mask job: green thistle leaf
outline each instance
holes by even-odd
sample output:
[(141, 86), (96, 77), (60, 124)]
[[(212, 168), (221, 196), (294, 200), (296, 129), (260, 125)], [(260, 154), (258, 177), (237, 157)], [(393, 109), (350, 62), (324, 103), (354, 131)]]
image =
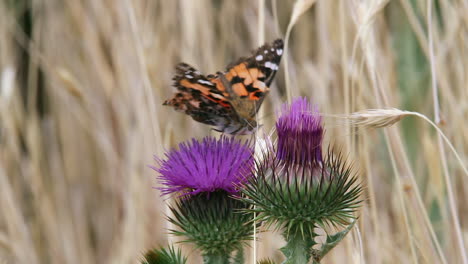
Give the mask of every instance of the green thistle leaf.
[(354, 220), (353, 222), (346, 227), (346, 229), (333, 235), (327, 235), (326, 242), (322, 244), (321, 249), (314, 254), (314, 260), (318, 262), (329, 252), (346, 236), (355, 224), (357, 220)]

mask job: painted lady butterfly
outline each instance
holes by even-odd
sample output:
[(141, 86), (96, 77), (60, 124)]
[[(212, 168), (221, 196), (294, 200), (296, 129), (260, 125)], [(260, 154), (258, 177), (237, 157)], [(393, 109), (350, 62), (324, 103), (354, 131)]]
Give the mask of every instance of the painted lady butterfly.
[(187, 64), (181, 63), (176, 66), (176, 72), (173, 85), (179, 90), (172, 99), (165, 101), (163, 105), (168, 105), (191, 116), (195, 120), (202, 123), (215, 126), (217, 131), (230, 134), (249, 134), (254, 132), (257, 126), (256, 114), (269, 90), (270, 85), (278, 69), (283, 51), (283, 42), (280, 38), (270, 44), (266, 44), (257, 49), (250, 57), (240, 59), (236, 62), (227, 66), (226, 72), (219, 72), (215, 75), (204, 76), (194, 68)]

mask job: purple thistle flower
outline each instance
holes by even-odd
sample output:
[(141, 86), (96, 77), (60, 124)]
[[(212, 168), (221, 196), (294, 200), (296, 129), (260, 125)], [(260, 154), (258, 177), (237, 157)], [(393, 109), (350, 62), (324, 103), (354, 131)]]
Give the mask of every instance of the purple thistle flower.
[(313, 107), (305, 98), (300, 97), (294, 100), (291, 105), (283, 104), (281, 114), (276, 123), (276, 129), (278, 137), (277, 152), (277, 157), (289, 164), (299, 164), (303, 165), (321, 163), (322, 161), (322, 152), (321, 147), (324, 130), (321, 123), (322, 119), (318, 111), (317, 107)]
[(202, 142), (192, 139), (192, 143), (179, 143), (179, 150), (173, 149), (166, 154), (166, 159), (162, 160), (156, 159), (161, 166), (152, 168), (161, 174), (158, 178), (164, 187), (159, 188), (164, 194), (178, 193), (182, 195), (193, 195), (203, 192), (213, 192), (217, 190), (223, 190), (232, 194), (237, 193), (236, 186), (243, 182), (245, 178), (251, 170), (254, 163), (253, 154), (253, 150), (248, 142), (243, 143), (239, 140), (232, 138), (222, 137), (218, 139), (210, 137), (205, 137)]

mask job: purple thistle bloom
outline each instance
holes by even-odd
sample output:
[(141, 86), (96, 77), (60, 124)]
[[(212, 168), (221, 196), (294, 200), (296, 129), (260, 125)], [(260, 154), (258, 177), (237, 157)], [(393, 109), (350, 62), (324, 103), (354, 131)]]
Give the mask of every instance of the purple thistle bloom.
[(213, 192), (217, 190), (224, 190), (229, 193), (233, 194), (237, 192), (236, 187), (243, 182), (245, 178), (251, 170), (254, 163), (253, 154), (253, 150), (248, 142), (243, 143), (239, 140), (232, 138), (222, 137), (218, 139), (210, 137), (205, 137), (202, 142), (192, 139), (192, 143), (179, 143), (179, 150), (173, 149), (166, 154), (166, 160), (155, 159), (160, 163), (160, 167), (151, 167), (161, 174), (158, 178), (164, 187), (159, 188), (164, 194), (178, 193), (182, 195), (193, 195), (203, 192)]
[(305, 98), (300, 97), (294, 100), (291, 105), (283, 104), (281, 114), (276, 123), (276, 129), (278, 137), (277, 153), (277, 157), (289, 164), (299, 164), (303, 165), (321, 163), (322, 161), (322, 152), (321, 147), (324, 130), (321, 123), (322, 119), (318, 111), (317, 107), (313, 107)]

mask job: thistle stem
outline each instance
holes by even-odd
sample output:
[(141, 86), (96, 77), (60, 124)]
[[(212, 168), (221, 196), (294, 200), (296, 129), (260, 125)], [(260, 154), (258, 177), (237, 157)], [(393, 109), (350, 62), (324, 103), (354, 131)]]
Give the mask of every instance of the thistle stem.
[(313, 238), (304, 238), (301, 234), (295, 235), (290, 234), (286, 239), (287, 243), (285, 247), (281, 248), (281, 250), (286, 257), (286, 260), (281, 264), (291, 264), (304, 263), (308, 263), (311, 256), (311, 248), (315, 243)]
[(229, 256), (228, 254), (226, 255), (205, 255), (203, 256), (203, 260), (204, 264), (229, 264)]

